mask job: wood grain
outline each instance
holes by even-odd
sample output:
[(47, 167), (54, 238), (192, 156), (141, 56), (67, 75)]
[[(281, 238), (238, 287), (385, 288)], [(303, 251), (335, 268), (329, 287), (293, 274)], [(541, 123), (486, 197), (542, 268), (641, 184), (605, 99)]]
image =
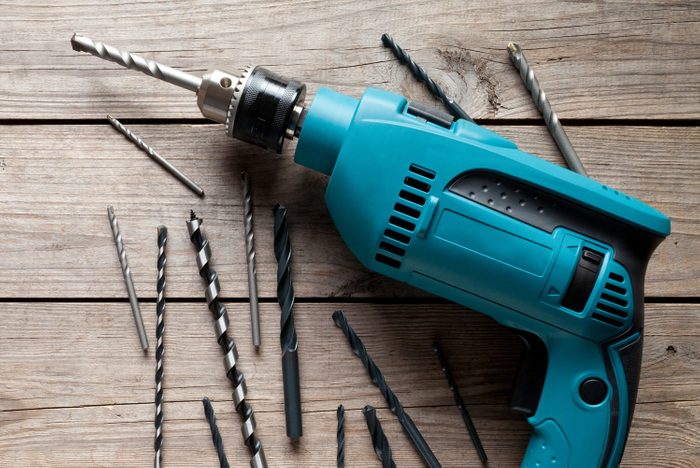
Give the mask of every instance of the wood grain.
[(700, 38), (698, 2), (682, 1), (629, 2), (622, 0), (604, 2), (506, 1), (432, 2), (405, 0), (382, 2), (362, 0), (286, 2), (258, 1), (212, 2), (201, 0), (182, 2), (95, 2), (58, 0), (47, 4), (29, 4), (20, 0), (4, 1), (0, 19), (0, 119), (68, 119), (99, 118), (108, 112), (129, 118), (200, 117), (193, 94), (72, 50), (68, 41), (75, 31), (195, 74), (216, 67), (235, 72), (249, 64), (259, 64), (307, 83), (311, 97), (321, 85), (357, 96), (368, 86), (377, 86), (430, 102), (426, 92), (380, 43), (381, 33), (388, 32), (476, 118), (532, 118), (538, 115), (508, 59), (505, 47), (510, 40), (520, 42), (555, 108), (562, 118), (698, 119), (700, 58), (694, 45)]
[[(169, 294), (173, 297), (202, 297), (203, 287), (196, 271), (193, 248), (187, 236), (185, 221), (192, 207), (205, 219), (204, 227), (212, 243), (213, 257), (225, 297), (247, 297), (247, 273), (245, 268), (239, 171), (244, 168), (250, 171), (254, 193), (259, 286), (262, 297), (274, 298), (276, 264), (272, 251), (272, 207), (277, 201), (287, 205), (294, 253), (293, 272), (298, 297), (403, 297), (423, 294), (370, 273), (356, 261), (337, 234), (324, 205), (325, 178), (292, 163), (292, 146), (280, 156), (228, 139), (219, 125), (133, 125), (133, 130), (203, 186), (208, 196), (200, 200), (106, 124), (100, 125), (49, 126), (0, 126), (0, 219), (4, 229), (0, 241), (0, 296), (8, 298), (124, 298), (126, 294), (106, 215), (107, 204), (115, 205), (138, 293), (142, 297), (155, 298), (156, 225), (163, 223), (169, 227)], [(617, 127), (569, 127), (569, 133), (592, 177), (648, 202), (672, 218), (672, 234), (657, 251), (650, 264), (645, 292), (650, 296), (697, 296), (700, 286), (700, 135), (697, 128)], [(561, 159), (543, 127), (500, 126), (492, 128), (515, 140), (524, 149), (559, 163)]]

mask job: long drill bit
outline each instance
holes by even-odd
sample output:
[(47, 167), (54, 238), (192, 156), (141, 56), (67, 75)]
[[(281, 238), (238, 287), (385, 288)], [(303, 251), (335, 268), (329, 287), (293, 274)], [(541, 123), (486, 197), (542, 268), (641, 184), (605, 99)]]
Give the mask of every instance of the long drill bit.
[(108, 206), (107, 212), (122, 271), (125, 282), (134, 320), (136, 325), (139, 338), (143, 350), (147, 351), (149, 345), (142, 318), (139, 304), (132, 278), (131, 273), (126, 254), (122, 237), (119, 228), (116, 216), (112, 206)]
[(156, 314), (156, 338), (157, 342), (155, 356), (156, 360), (155, 381), (156, 386), (155, 399), (155, 418), (154, 422), (155, 430), (154, 447), (155, 451), (154, 464), (155, 468), (161, 468), (161, 451), (163, 439), (162, 429), (163, 421), (163, 379), (164, 371), (163, 364), (164, 342), (163, 338), (164, 334), (165, 296), (166, 281), (165, 277), (166, 257), (165, 251), (167, 240), (167, 228), (164, 226), (159, 226), (157, 230), (157, 243), (158, 247), (157, 270), (157, 282), (156, 287), (157, 291)]
[(557, 115), (552, 109), (550, 103), (528, 63), (521, 48), (517, 43), (510, 42), (507, 47), (511, 61), (518, 71), (525, 86), (530, 92), (533, 101), (543, 117), (547, 127), (553, 139), (559, 148), (570, 169), (582, 175), (587, 175), (584, 167), (579, 157), (574, 149), (559, 120)]
[(385, 33), (381, 37), (382, 42), (385, 47), (389, 48), (400, 63), (406, 65), (414, 76), (425, 84), (433, 95), (442, 101), (454, 116), (472, 122), (473, 120), (451, 97), (447, 96), (444, 90), (433, 80), (428, 76), (427, 72), (414, 61), (406, 51), (399, 46), (389, 34)]
[(387, 402), (389, 408), (397, 417), (404, 430), (407, 434), (418, 452), (429, 467), (434, 468), (441, 466), (434, 454), (411, 418), (405, 411), (398, 398), (385, 381), (384, 377), (380, 370), (369, 355), (364, 345), (359, 337), (348, 323), (343, 311), (338, 310), (333, 313), (332, 317), (335, 324), (342, 330), (348, 341), (354, 353), (360, 360), (368, 372), (371, 379), (379, 389)]
[(281, 311), (281, 333), (280, 337), (282, 352), (282, 365), (287, 437), (297, 438), (302, 436), (302, 423), (299, 372), (298, 357), (298, 342), (294, 320), (293, 309), (295, 296), (292, 282), (290, 265), (292, 253), (287, 222), (287, 209), (279, 204), (274, 207), (274, 251), (278, 263), (277, 274), (277, 296)]
[(344, 407), (342, 404), (337, 407), (337, 430), (336, 434), (337, 444), (337, 468), (344, 468), (345, 464), (345, 412)]
[(225, 452), (221, 435), (216, 420), (216, 418), (213, 407), (209, 398), (205, 397), (202, 401), (204, 409), (205, 416), (209, 424), (213, 443), (215, 447), (221, 468), (229, 468), (229, 464)]
[(241, 174), (243, 198), (244, 218), (245, 241), (247, 265), (249, 297), (253, 343), (257, 350), (261, 343), (258, 297), (257, 289), (256, 270), (255, 251), (253, 225), (252, 194), (250, 180), (248, 173), (244, 171)]
[(487, 463), (487, 456), (475, 427), (456, 383), (440, 346), (437, 342), (433, 342), (433, 349), (437, 357), (441, 367), (447, 379), (449, 387), (452, 393), (456, 404), (460, 411), (470, 437), (480, 459), (483, 465)]
[(369, 431), (374, 449), (377, 456), (381, 462), (383, 468), (397, 468), (393, 460), (392, 453), (388, 440), (376, 415), (376, 409), (372, 406), (368, 405), (363, 408), (363, 413), (366, 419), (367, 426)]
[(127, 128), (119, 121), (110, 115), (107, 115), (108, 120), (113, 127), (122, 134), (150, 157), (164, 168), (191, 190), (200, 197), (204, 196), (204, 192), (202, 188), (158, 153), (150, 146), (143, 141), (140, 137)]
[(227, 378), (233, 383), (234, 387), (232, 396), (236, 410), (243, 420), (242, 427), (242, 435), (251, 455), (250, 464), (251, 468), (262, 468), (267, 466), (261, 441), (255, 435), (255, 420), (252, 407), (246, 399), (246, 386), (244, 374), (237, 368), (238, 354), (234, 340), (228, 334), (229, 319), (226, 307), (219, 297), (220, 287), (217, 274), (210, 265), (211, 253), (209, 242), (202, 233), (201, 226), (203, 221), (191, 211), (191, 219), (186, 223), (192, 243), (197, 247), (197, 254), (196, 259), (200, 275), (206, 282), (205, 293), (208, 307), (216, 319), (215, 328), (217, 335), (217, 341), (225, 354), (224, 360)]

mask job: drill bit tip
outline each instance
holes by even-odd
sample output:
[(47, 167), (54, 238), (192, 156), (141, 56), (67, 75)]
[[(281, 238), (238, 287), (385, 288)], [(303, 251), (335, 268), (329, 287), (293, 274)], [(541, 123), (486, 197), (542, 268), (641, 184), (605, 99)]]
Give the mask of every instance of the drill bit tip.
[(194, 211), (192, 210), (190, 210), (190, 220), (194, 221), (194, 220), (198, 219)]
[(509, 42), (507, 46), (508, 51), (512, 54), (521, 53), (521, 49), (520, 47), (517, 43), (513, 42)]

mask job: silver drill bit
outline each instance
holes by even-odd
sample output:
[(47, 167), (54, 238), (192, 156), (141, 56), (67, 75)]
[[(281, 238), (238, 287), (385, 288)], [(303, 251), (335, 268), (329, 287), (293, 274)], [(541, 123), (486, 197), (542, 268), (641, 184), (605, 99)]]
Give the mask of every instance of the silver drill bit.
[(110, 115), (106, 115), (111, 125), (155, 161), (159, 164), (200, 197), (205, 195), (203, 189), (196, 183), (159, 154), (150, 146), (143, 141), (140, 137), (131, 131), (115, 118)]
[(129, 299), (141, 346), (145, 352), (148, 348), (148, 341), (141, 315), (141, 313), (133, 282), (129, 265), (127, 259), (123, 241), (114, 211), (112, 206), (108, 206), (107, 210), (111, 228), (116, 246), (119, 259), (127, 289)]
[(165, 297), (166, 280), (165, 277), (166, 257), (165, 250), (167, 242), (167, 228), (164, 226), (159, 226), (157, 230), (157, 243), (158, 247), (157, 270), (157, 282), (156, 287), (157, 291), (156, 314), (156, 338), (157, 342), (155, 356), (156, 360), (155, 381), (156, 386), (155, 401), (155, 417), (154, 424), (155, 428), (154, 447), (155, 451), (154, 462), (154, 468), (161, 468), (161, 452), (163, 440), (162, 428), (163, 422), (163, 382), (164, 370), (163, 365), (164, 343), (163, 337), (164, 333)]
[(518, 70), (522, 80), (529, 91), (534, 102), (537, 108), (543, 116), (547, 127), (553, 139), (559, 148), (570, 169), (582, 175), (586, 176), (587, 174), (583, 165), (566, 134), (558, 118), (557, 114), (553, 111), (544, 91), (542, 90), (538, 81), (528, 63), (520, 46), (516, 43), (510, 42), (507, 47), (512, 63)]
[(248, 285), (252, 330), (253, 344), (257, 348), (261, 345), (261, 341), (256, 273), (255, 251), (253, 225), (252, 200), (252, 196), (250, 180), (247, 172), (243, 171), (241, 175), (243, 198), (245, 240), (246, 254), (248, 273)]

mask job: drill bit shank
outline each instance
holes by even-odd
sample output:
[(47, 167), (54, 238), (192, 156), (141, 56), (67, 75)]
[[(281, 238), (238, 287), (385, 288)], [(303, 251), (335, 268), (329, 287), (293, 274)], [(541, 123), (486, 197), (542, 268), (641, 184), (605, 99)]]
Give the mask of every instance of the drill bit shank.
[(392, 453), (388, 440), (378, 419), (376, 413), (376, 409), (372, 406), (368, 405), (363, 408), (363, 413), (366, 419), (368, 430), (370, 434), (374, 450), (381, 463), (383, 468), (396, 468), (396, 464), (393, 460)]
[(245, 241), (247, 265), (249, 296), (253, 342), (254, 345), (257, 349), (261, 344), (258, 297), (257, 289), (256, 270), (253, 224), (253, 208), (251, 187), (250, 180), (248, 173), (243, 170), (241, 177), (243, 198)]
[(156, 327), (156, 340), (157, 340), (155, 357), (156, 361), (155, 382), (156, 386), (155, 399), (155, 430), (154, 447), (155, 451), (154, 464), (155, 468), (161, 468), (161, 452), (163, 437), (162, 431), (163, 419), (163, 380), (164, 370), (163, 366), (164, 340), (165, 290), (166, 286), (165, 273), (166, 260), (165, 249), (167, 241), (167, 230), (165, 226), (159, 226), (157, 233), (158, 256), (157, 261), (157, 280)]

